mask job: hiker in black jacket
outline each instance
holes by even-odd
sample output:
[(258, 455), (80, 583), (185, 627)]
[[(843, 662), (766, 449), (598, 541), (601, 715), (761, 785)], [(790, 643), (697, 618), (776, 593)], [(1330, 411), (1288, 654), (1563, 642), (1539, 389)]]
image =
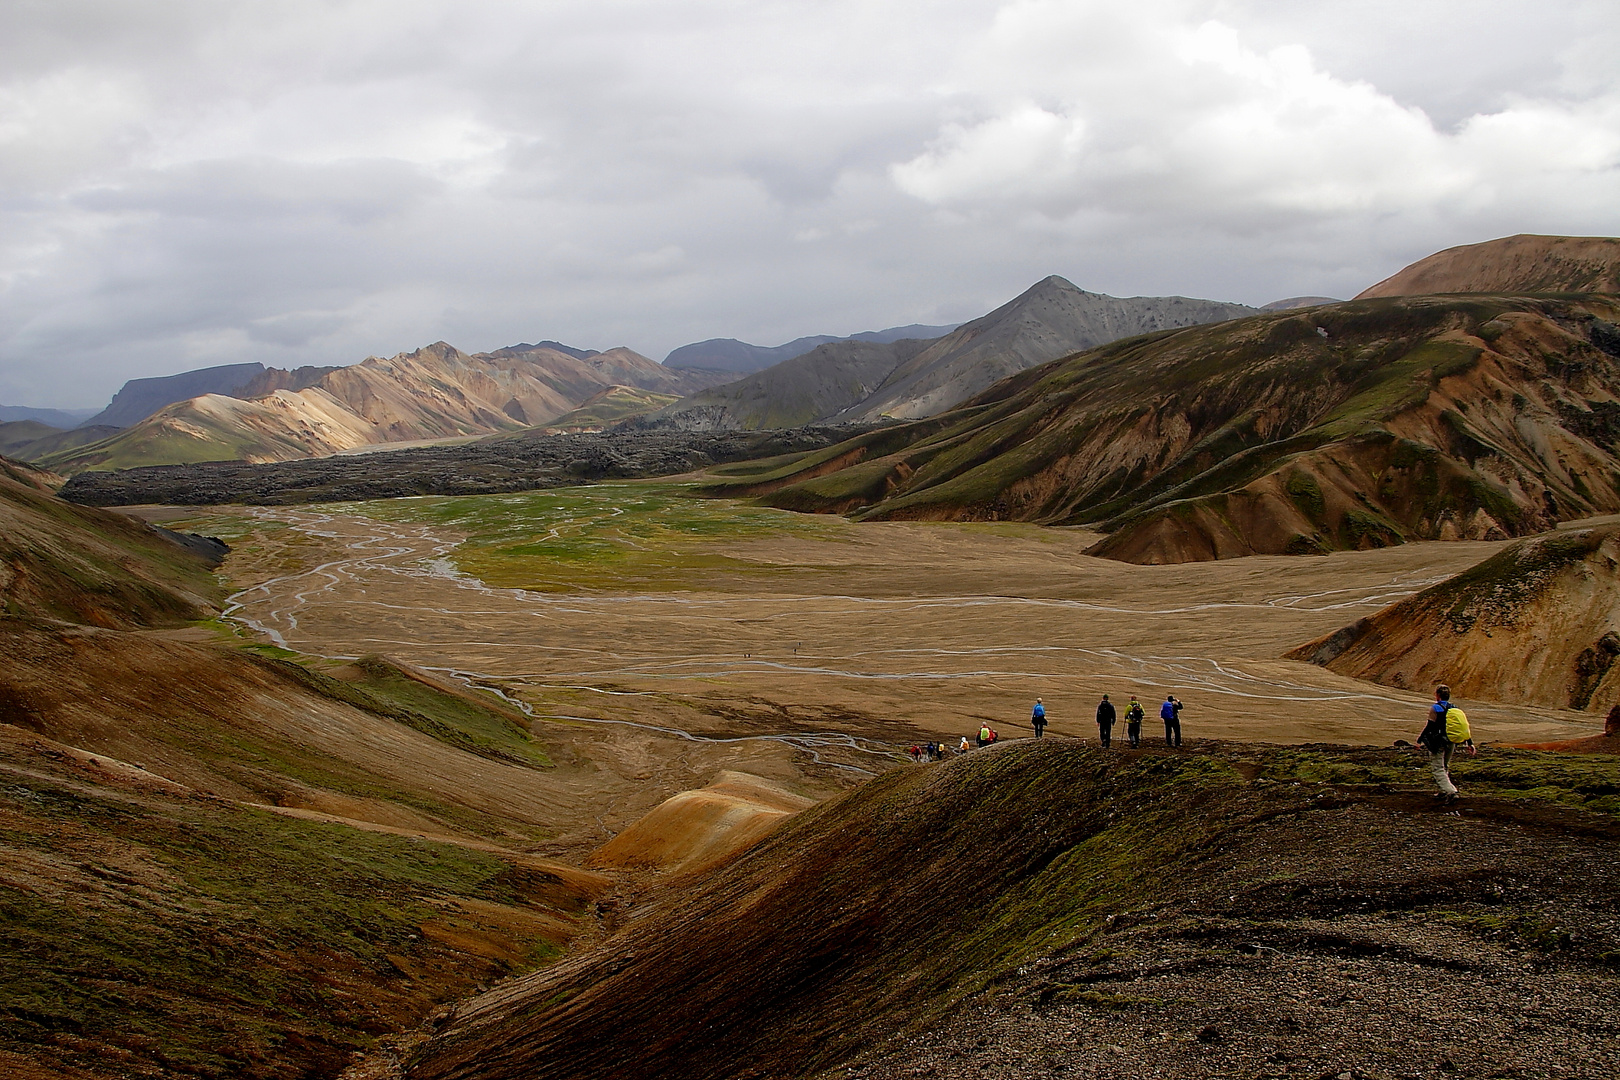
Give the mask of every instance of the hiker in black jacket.
[(1096, 722), (1099, 729), (1100, 740), (1102, 747), (1107, 748), (1111, 746), (1111, 732), (1116, 719), (1116, 710), (1105, 693), (1096, 709)]

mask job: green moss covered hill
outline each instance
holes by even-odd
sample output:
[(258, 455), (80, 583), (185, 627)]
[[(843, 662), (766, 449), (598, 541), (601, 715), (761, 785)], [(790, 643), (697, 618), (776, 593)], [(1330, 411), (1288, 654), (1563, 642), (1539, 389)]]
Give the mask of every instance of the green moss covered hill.
[(770, 506), (874, 519), (1016, 520), (1095, 527), (1109, 534), (1093, 553), (1134, 562), (1164, 562), (1381, 546), (1416, 539), (1525, 535), (1564, 519), (1620, 509), (1620, 301), (1610, 297), (1455, 295), (1369, 299), (1142, 336), (1074, 355), (1011, 377), (950, 414), (868, 434), (821, 452), (764, 467), (732, 466), (711, 493), (761, 496)]

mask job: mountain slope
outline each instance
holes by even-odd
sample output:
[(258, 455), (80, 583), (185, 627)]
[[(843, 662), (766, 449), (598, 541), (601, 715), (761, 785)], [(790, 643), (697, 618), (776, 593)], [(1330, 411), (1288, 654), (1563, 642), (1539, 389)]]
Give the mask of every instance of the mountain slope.
[[(1493, 1023), (1472, 1028), (1462, 1073), (1476, 1075), (1498, 1054), (1540, 1062), (1574, 1051), (1592, 1072), (1617, 1048), (1612, 1030), (1590, 1043), (1574, 1033), (1613, 1012), (1601, 954), (1614, 947), (1620, 866), (1613, 820), (1547, 803), (1542, 819), (1486, 793), (1554, 773), (1535, 755), (1497, 755), (1492, 780), (1457, 769), (1472, 796), (1467, 825), (1437, 828), (1418, 757), (1377, 750), (1212, 747), (1124, 756), (1051, 739), (1017, 741), (939, 764), (891, 771), (843, 797), (801, 813), (692, 892), (631, 923), (599, 947), (461, 1005), (402, 1071), (409, 1080), (494, 1080), (897, 1076), (1263, 1076), (1281, 1054), (1301, 1076), (1427, 1074), (1432, 1032), (1455, 1030), (1454, 1002), (1489, 1011)], [(1535, 965), (1510, 960), (1525, 942), (1491, 930), (1545, 906), (1547, 920), (1594, 935), (1537, 951)], [(1549, 977), (1562, 979), (1558, 1020), (1531, 1000)], [(1601, 808), (1601, 766), (1579, 771)], [(1390, 1040), (1392, 1026), (1418, 1037)]]
[(887, 417), (918, 418), (942, 412), (1007, 376), (1070, 353), (1124, 338), (1163, 329), (1217, 322), (1252, 314), (1255, 310), (1239, 305), (1176, 297), (1117, 298), (1078, 289), (1063, 278), (1052, 275), (1004, 306), (958, 328), (909, 359), (902, 360), (872, 395), (830, 420), (868, 422)]
[(119, 514), (60, 501), (40, 487), (35, 476), (0, 457), (0, 611), (7, 615), (56, 619), (116, 629), (174, 625), (207, 616), (223, 596), (207, 565), (146, 525)]
[(1606, 711), (1620, 702), (1620, 558), (1620, 524), (1577, 531), (1552, 533), (1513, 544), (1472, 569), (1287, 654), (1287, 658), (1321, 664), (1338, 673), (1405, 689), (1426, 689), (1448, 683), (1457, 697)]
[(169, 405), (134, 426), (94, 444), (47, 453), (40, 460), (65, 473), (152, 465), (234, 460), (261, 462), (296, 460), (370, 444), (516, 431), (566, 413), (609, 386), (622, 385), (673, 395), (690, 392), (720, 376), (667, 369), (625, 348), (578, 357), (545, 347), (525, 346), (470, 355), (442, 342), (388, 359), (374, 357), (351, 367), (264, 373), (252, 386), (297, 385), (319, 375), (303, 389), (278, 389), (250, 401), (214, 393)]
[(1091, 524), (1111, 533), (1092, 553), (1140, 563), (1380, 546), (1409, 539), (1527, 535), (1561, 519), (1620, 510), (1620, 301), (1433, 297), (1353, 302), (1129, 339), (1016, 375), (947, 416), (883, 433), (881, 443), (854, 441), (785, 465), (773, 473), (713, 486), (713, 494), (762, 495), (771, 506), (872, 517)]
[(890, 418), (916, 418), (939, 413), (1010, 374), (1078, 350), (1150, 330), (1229, 319), (1253, 312), (1242, 306), (1175, 297), (1121, 299), (1086, 292), (1053, 275), (1002, 307), (933, 340), (904, 339), (893, 342), (842, 341), (824, 344), (803, 355), (743, 379), (698, 393), (660, 412), (659, 417), (688, 427), (753, 429), (820, 423), (868, 423)]
[(1446, 293), (1589, 293), (1620, 294), (1620, 238), (1551, 236), (1524, 234), (1448, 249), (1422, 259), (1363, 291), (1355, 299)]

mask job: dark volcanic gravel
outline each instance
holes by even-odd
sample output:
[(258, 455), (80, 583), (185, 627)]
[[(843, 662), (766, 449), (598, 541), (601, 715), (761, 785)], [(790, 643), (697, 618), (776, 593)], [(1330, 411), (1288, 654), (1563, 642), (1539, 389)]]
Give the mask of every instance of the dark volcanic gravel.
[(216, 462), (83, 473), (73, 477), (60, 492), (61, 497), (84, 504), (102, 506), (149, 504), (204, 505), (231, 503), (278, 505), (424, 495), (492, 494), (576, 484), (591, 480), (674, 475), (718, 464), (813, 450), (832, 445), (869, 428), (824, 427), (760, 432), (690, 432), (674, 430), (628, 430), (589, 434), (495, 438), (466, 444), (423, 447), (266, 464)]
[[(1460, 1077), (1501, 1078), (1620, 1078), (1620, 918), (1613, 844), (1565, 834), (1558, 824), (1521, 819), (1511, 804), (1476, 799), (1459, 814), (1428, 813), (1421, 796), (1333, 806), (1278, 818), (1266, 833), (1247, 836), (1181, 882), (1166, 881), (1166, 904), (1118, 915), (1101, 938), (1074, 952), (1030, 965), (997, 991), (980, 997), (932, 1031), (899, 1039), (874, 1061), (832, 1075), (863, 1080), (1205, 1077), (1359, 1080)], [(1328, 851), (1306, 840), (1306, 831), (1341, 837)]]

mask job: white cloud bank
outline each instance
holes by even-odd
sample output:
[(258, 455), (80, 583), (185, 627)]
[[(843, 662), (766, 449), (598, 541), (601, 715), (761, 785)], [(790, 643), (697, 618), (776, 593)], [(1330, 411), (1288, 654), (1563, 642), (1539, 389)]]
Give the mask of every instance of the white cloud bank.
[(548, 337), (600, 348), (623, 343), (654, 356), (702, 336), (736, 336), (770, 345), (803, 334), (972, 317), (1051, 272), (1114, 294), (1174, 292), (1257, 303), (1296, 293), (1348, 294), (1437, 248), (1521, 231), (1620, 234), (1620, 32), (1606, 3), (1348, 2), (1325, 6), (1265, 0), (765, 2), (761, 0), (460, 0), (59, 0), (0, 9), (0, 403), (97, 405), (125, 379), (216, 363), (346, 363), (444, 338), (471, 350)]

